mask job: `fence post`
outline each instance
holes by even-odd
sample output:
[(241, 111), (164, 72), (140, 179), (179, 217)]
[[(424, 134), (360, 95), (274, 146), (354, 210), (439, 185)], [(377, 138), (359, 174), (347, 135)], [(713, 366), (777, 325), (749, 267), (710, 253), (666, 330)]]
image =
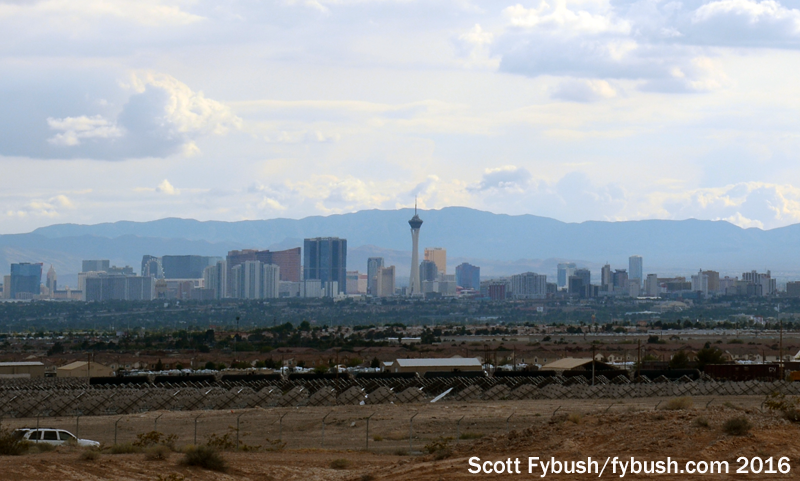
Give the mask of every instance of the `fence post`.
[(244, 412), (237, 416), (236, 429), (236, 448), (238, 451), (239, 447), (239, 440), (240, 422), (240, 418), (246, 413)]
[(289, 413), (287, 412), (280, 416), (279, 421), (279, 442), (282, 442), (282, 419)]
[(509, 431), (509, 421), (512, 416), (517, 412), (515, 411), (507, 418), (506, 423), (506, 433), (510, 432)]
[(322, 418), (322, 430), (321, 443), (321, 447), (325, 448), (324, 447), (324, 443), (325, 425), (325, 421), (327, 417), (331, 414), (332, 414), (333, 410), (332, 410)]
[(409, 454), (410, 456), (413, 449), (412, 441), (413, 437), (413, 420), (419, 413), (420, 412), (416, 412), (410, 419), (409, 434)]
[(369, 448), (369, 423), (371, 418), (377, 412), (373, 412), (371, 415), (366, 418), (366, 450), (370, 449)]
[(76, 438), (80, 439), (80, 427), (79, 423), (80, 413), (78, 412), (76, 412), (76, 432), (75, 434)]
[(460, 437), (460, 423), (464, 418), (466, 416), (462, 416), (457, 422), (456, 442), (457, 443), (459, 443)]
[(161, 413), (155, 418), (154, 423), (154, 431), (156, 431), (157, 433), (158, 429), (157, 426), (159, 418), (163, 416), (163, 413)]
[(199, 418), (202, 414), (202, 413), (200, 414), (194, 418), (194, 441), (193, 443), (196, 447), (197, 443), (197, 423)]
[(121, 417), (115, 421), (114, 428), (114, 445), (117, 445), (117, 439), (118, 423), (124, 418), (122, 417)]
[(716, 399), (714, 398), (712, 398), (706, 405), (706, 409), (708, 409), (709, 405)]
[(654, 408), (654, 411), (656, 411), (661, 403), (664, 401), (662, 400), (658, 402)]

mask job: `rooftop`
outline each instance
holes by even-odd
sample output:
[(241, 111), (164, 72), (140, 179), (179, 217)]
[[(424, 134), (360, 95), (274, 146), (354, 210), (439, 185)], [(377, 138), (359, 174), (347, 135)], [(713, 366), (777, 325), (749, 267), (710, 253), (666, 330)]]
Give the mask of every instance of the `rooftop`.
[(396, 359), (396, 365), (400, 367), (462, 367), (466, 366), (475, 367), (481, 367), (481, 362), (476, 358), (419, 358), (415, 359)]

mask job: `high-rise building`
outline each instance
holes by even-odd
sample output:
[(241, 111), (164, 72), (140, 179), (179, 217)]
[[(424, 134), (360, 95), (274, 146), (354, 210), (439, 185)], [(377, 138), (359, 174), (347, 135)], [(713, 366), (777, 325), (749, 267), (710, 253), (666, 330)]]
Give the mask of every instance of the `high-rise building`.
[(272, 264), (264, 264), (259, 261), (246, 261), (232, 268), (231, 273), (233, 280), (233, 290), (232, 297), (242, 299), (254, 299), (275, 298), (279, 297), (279, 287), (280, 283), (279, 276), (280, 267)]
[(226, 258), (228, 277), (228, 289), (233, 289), (229, 282), (232, 282), (231, 272), (232, 268), (246, 261), (259, 261), (263, 264), (273, 264), (280, 267), (281, 282), (300, 282), (301, 278), (301, 248), (298, 247), (280, 251), (275, 251), (250, 249), (229, 251)]
[(412, 248), (411, 269), (408, 293), (409, 296), (422, 296), (421, 283), (420, 279), (418, 254), (419, 244), (419, 234), (421, 226), (423, 222), (417, 213), (416, 204), (415, 206), (415, 213), (411, 220), (408, 221), (411, 228), (412, 242)]
[(439, 247), (435, 247), (431, 248), (426, 248), (424, 251), (424, 260), (434, 262), (436, 266), (439, 273), (445, 276), (446, 272), (447, 256), (446, 249)]
[(48, 292), (48, 297), (52, 299), (55, 295), (55, 291), (57, 290), (57, 277), (56, 273), (52, 264), (51, 265), (46, 277), (46, 284)]
[(572, 276), (576, 268), (576, 263), (559, 263), (557, 267), (557, 284), (559, 288), (567, 287), (568, 279), (571, 275)]
[(3, 279), (3, 293), (2, 298), (6, 299), (10, 299), (11, 284), (10, 275), (6, 275)]
[(377, 297), (387, 297), (394, 296), (395, 292), (395, 266), (391, 266), (387, 267), (380, 267), (377, 276)]
[(120, 275), (133, 276), (134, 274), (134, 269), (130, 266), (120, 267), (114, 266), (110, 266), (106, 272), (111, 275)]
[(701, 272), (708, 277), (708, 291), (711, 293), (720, 293), (720, 282), (719, 271), (705, 270)]
[(532, 272), (525, 273), (511, 276), (511, 291), (514, 298), (523, 299), (545, 298), (547, 294), (547, 286), (546, 275), (542, 275)]
[(161, 264), (165, 279), (199, 279), (203, 278), (203, 272), (206, 267), (214, 265), (222, 259), (218, 257), (214, 257), (194, 255), (166, 255), (161, 257)]
[(607, 264), (602, 267), (601, 272), (601, 290), (606, 291), (613, 291), (613, 278), (610, 264)]
[(162, 279), (164, 277), (161, 258), (149, 255), (144, 255), (142, 260), (141, 271), (141, 275), (145, 277), (153, 277), (158, 279)]
[(771, 278), (771, 271), (768, 270), (766, 273), (759, 273), (754, 270), (752, 271), (743, 273), (742, 280), (753, 286), (750, 289), (752, 292), (751, 296), (770, 296), (776, 292), (776, 279)]
[(420, 267), (420, 278), (421, 282), (436, 281), (439, 276), (439, 272), (438, 267), (433, 261), (425, 259), (421, 262)]
[(213, 291), (213, 297), (216, 299), (222, 299), (228, 296), (228, 277), (227, 261), (218, 261), (215, 265), (207, 267), (204, 271), (203, 280), (204, 278), (204, 287)]
[(381, 257), (370, 257), (368, 260), (367, 270), (368, 284), (367, 290), (367, 294), (374, 296), (377, 296), (377, 279), (378, 269), (384, 267), (384, 259)]
[(701, 270), (695, 275), (691, 276), (691, 290), (699, 293), (704, 296), (708, 296), (709, 288), (708, 276)]
[(110, 265), (110, 260), (82, 260), (82, 272), (108, 272)]
[(574, 270), (573, 275), (582, 279), (583, 286), (589, 286), (591, 283), (591, 270), (584, 268)]
[(10, 299), (30, 299), (40, 295), (41, 291), (42, 263), (17, 263), (11, 264), (10, 281)]
[(613, 275), (613, 286), (614, 290), (628, 291), (629, 279), (627, 271), (623, 269), (616, 269)]
[(629, 283), (635, 283), (640, 286), (643, 279), (643, 261), (641, 256), (637, 255), (629, 256)]
[(83, 282), (83, 300), (88, 301), (125, 300), (143, 300), (148, 301), (154, 299), (155, 293), (155, 286), (156, 280), (151, 277), (116, 275), (109, 275), (103, 272), (98, 273), (94, 272), (86, 276)]
[(333, 282), (337, 282), (336, 295), (346, 294), (346, 272), (347, 240), (336, 237), (327, 237), (325, 238), (313, 238), (304, 240), (304, 280), (319, 279), (323, 284), (322, 289), (326, 290), (326, 285)]
[(660, 292), (660, 288), (657, 276), (657, 274), (648, 274), (646, 279), (645, 286), (645, 292), (648, 297), (658, 297)]
[(472, 265), (468, 263), (462, 263), (456, 267), (456, 284), (463, 289), (469, 289), (480, 290), (480, 267)]
[(348, 295), (364, 295), (367, 291), (367, 281), (368, 277), (367, 274), (363, 274), (358, 271), (347, 271), (347, 280), (346, 287)]

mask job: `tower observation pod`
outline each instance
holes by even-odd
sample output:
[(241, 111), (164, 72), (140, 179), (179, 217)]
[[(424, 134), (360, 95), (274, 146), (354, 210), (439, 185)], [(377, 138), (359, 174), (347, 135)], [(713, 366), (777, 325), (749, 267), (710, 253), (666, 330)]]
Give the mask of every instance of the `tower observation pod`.
[(411, 270), (408, 294), (410, 296), (421, 296), (422, 294), (420, 282), (418, 253), (419, 249), (419, 234), (421, 226), (423, 222), (417, 214), (417, 207), (415, 201), (415, 209), (414, 216), (408, 222), (411, 228), (412, 242), (412, 247)]

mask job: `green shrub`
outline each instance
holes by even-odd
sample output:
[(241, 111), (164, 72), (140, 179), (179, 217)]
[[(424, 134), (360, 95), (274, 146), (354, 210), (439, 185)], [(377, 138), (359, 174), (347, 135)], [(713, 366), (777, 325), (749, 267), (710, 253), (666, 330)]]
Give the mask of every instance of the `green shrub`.
[(694, 425), (698, 427), (707, 428), (711, 427), (710, 426), (710, 422), (706, 417), (700, 416), (694, 420)]
[(465, 432), (466, 433), (462, 433), (459, 437), (459, 439), (464, 440), (468, 440), (479, 439), (483, 437), (483, 434), (479, 433), (475, 433)]
[(383, 441), (384, 438), (382, 436), (376, 435), (374, 437), (373, 435), (373, 440), (377, 442)]
[(28, 448), (30, 444), (17, 435), (10, 429), (0, 426), (0, 455), (19, 455), (24, 453)]
[(333, 469), (347, 469), (350, 467), (351, 463), (348, 459), (339, 458), (332, 461), (331, 460), (330, 467)]
[(582, 423), (582, 415), (579, 413), (570, 413), (568, 416), (567, 420), (577, 425)]
[(57, 447), (57, 446), (52, 444), (46, 443), (34, 443), (33, 446), (37, 452), (41, 453), (50, 452), (54, 451)]
[(173, 448), (178, 438), (178, 436), (174, 434), (166, 435), (157, 431), (152, 431), (145, 433), (137, 434), (137, 440), (132, 443), (133, 446), (146, 448), (151, 446), (160, 445), (164, 445)]
[(752, 426), (748, 419), (742, 416), (733, 418), (726, 421), (723, 425), (723, 431), (728, 434), (738, 436), (744, 435), (748, 433), (752, 427)]
[(775, 392), (764, 403), (769, 410), (781, 412), (786, 419), (792, 422), (800, 422), (800, 397), (794, 396), (788, 397), (783, 394)]
[(87, 449), (82, 451), (79, 458), (83, 461), (95, 461), (99, 459), (101, 455), (100, 451), (96, 449)]
[(227, 464), (219, 451), (209, 446), (198, 446), (187, 449), (182, 464), (189, 466), (195, 466), (210, 470), (223, 472), (227, 470)]
[(131, 443), (124, 443), (110, 446), (107, 451), (110, 454), (132, 454), (139, 453), (143, 452), (143, 448), (139, 446), (136, 446)]
[(668, 410), (682, 410), (691, 409), (693, 406), (693, 400), (689, 397), (679, 397), (671, 399), (664, 405), (663, 409)]
[(154, 445), (146, 448), (145, 453), (145, 458), (150, 461), (160, 461), (167, 460), (171, 454), (171, 450), (169, 446), (163, 445)]

